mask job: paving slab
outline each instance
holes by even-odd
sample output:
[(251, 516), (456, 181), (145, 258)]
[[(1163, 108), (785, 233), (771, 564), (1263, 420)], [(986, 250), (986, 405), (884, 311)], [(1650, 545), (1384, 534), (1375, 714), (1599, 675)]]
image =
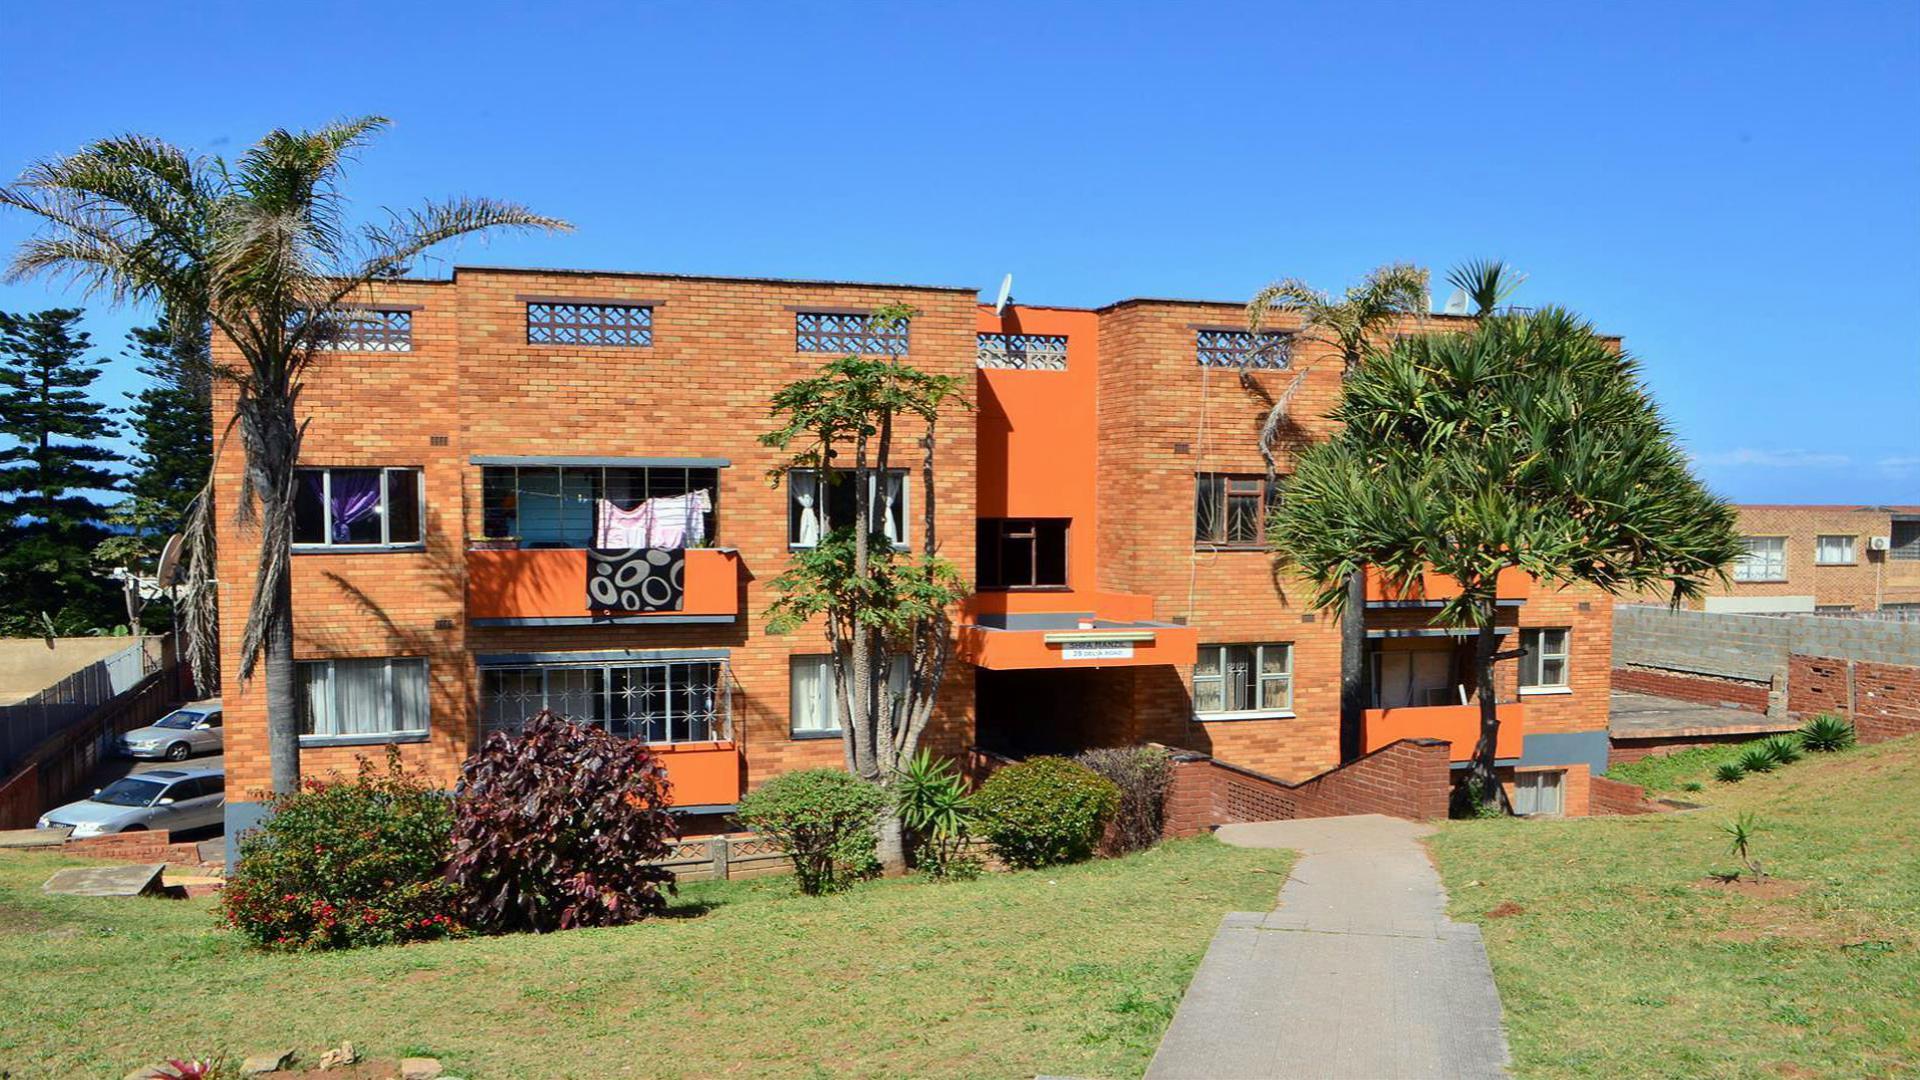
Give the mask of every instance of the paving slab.
[(1376, 815), (1223, 826), (1218, 838), (1237, 846), (1290, 848), (1301, 852), (1273, 912), (1243, 912), (1226, 915), (1146, 1074), (1149, 1080), (1200, 1078), (1354, 1078), (1501, 1077), (1508, 1060), (1499, 1000), (1478, 927), (1448, 920), (1440, 881), (1418, 840), (1432, 827)]
[(71, 868), (58, 871), (41, 886), (48, 894), (98, 897), (134, 897), (159, 890), (164, 864), (123, 864), (111, 866)]
[(70, 827), (63, 826), (57, 828), (0, 830), (0, 848), (24, 848), (57, 847), (64, 843), (72, 831)]

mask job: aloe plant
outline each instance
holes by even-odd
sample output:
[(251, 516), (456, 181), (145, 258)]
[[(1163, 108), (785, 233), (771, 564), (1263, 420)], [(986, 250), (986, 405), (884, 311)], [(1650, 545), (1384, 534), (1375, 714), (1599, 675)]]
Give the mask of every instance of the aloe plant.
[(1713, 773), (1716, 780), (1725, 783), (1736, 783), (1742, 780), (1746, 775), (1745, 770), (1736, 762), (1726, 762), (1719, 765)]
[(1853, 746), (1856, 740), (1856, 733), (1853, 725), (1839, 715), (1828, 713), (1818, 715), (1807, 721), (1798, 732), (1799, 739), (1806, 750), (1814, 752), (1835, 752)]
[(1784, 734), (1770, 737), (1760, 743), (1760, 747), (1779, 765), (1790, 765), (1802, 759), (1803, 751), (1800, 742), (1793, 736)]
[(1759, 830), (1759, 819), (1750, 812), (1741, 812), (1734, 821), (1721, 825), (1721, 831), (1730, 838), (1729, 853), (1737, 857), (1757, 881), (1765, 879), (1765, 872), (1760, 862), (1752, 856), (1751, 849), (1753, 841)]
[(1747, 773), (1769, 773), (1775, 768), (1777, 763), (1773, 756), (1765, 749), (1764, 745), (1755, 744), (1746, 748), (1736, 760), (1740, 768)]

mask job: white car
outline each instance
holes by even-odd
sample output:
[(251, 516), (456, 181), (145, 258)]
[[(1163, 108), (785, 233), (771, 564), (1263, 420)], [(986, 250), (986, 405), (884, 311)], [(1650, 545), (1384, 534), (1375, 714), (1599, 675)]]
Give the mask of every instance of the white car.
[(220, 753), (223, 748), (222, 715), (221, 703), (215, 700), (186, 705), (148, 726), (128, 731), (116, 740), (115, 747), (120, 754), (127, 757), (183, 761), (197, 753)]
[(124, 777), (95, 792), (90, 798), (70, 803), (49, 812), (38, 819), (38, 828), (70, 827), (73, 839), (130, 831), (155, 830), (183, 831), (222, 824), (224, 817), (224, 775), (219, 769), (200, 768), (192, 769), (154, 769)]

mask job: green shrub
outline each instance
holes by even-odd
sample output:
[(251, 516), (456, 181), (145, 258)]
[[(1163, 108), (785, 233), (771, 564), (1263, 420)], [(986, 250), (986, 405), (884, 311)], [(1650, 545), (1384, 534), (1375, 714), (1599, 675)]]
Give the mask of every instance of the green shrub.
[(1075, 757), (1077, 762), (1113, 783), (1120, 795), (1112, 826), (1105, 836), (1105, 854), (1116, 855), (1146, 849), (1161, 839), (1165, 817), (1165, 802), (1172, 779), (1172, 757), (1165, 749), (1154, 745), (1090, 750)]
[(1689, 792), (1700, 792), (1704, 790), (1704, 785), (1698, 781), (1686, 781), (1681, 786), (1682, 790)]
[(1801, 745), (1795, 736), (1782, 734), (1773, 736), (1761, 741), (1760, 746), (1777, 765), (1790, 765), (1799, 761), (1804, 756)]
[(1120, 801), (1120, 790), (1109, 780), (1066, 758), (1040, 757), (1001, 768), (985, 782), (974, 799), (982, 817), (982, 828), (994, 852), (1011, 867), (1028, 868), (1084, 860), (1092, 855)]
[(1805, 722), (1798, 733), (1801, 743), (1806, 750), (1814, 752), (1834, 752), (1851, 747), (1856, 742), (1856, 733), (1853, 725), (1840, 716), (1831, 713), (1818, 715)]
[(496, 733), (465, 763), (458, 800), (451, 877), (459, 884), (470, 923), (491, 932), (548, 931), (627, 924), (664, 911), (673, 873), (649, 861), (665, 857), (678, 834), (666, 772), (645, 744), (541, 710), (516, 733)]
[(1717, 766), (1714, 772), (1715, 779), (1723, 783), (1736, 783), (1744, 779), (1746, 772), (1737, 762), (1726, 762)]
[(914, 836), (916, 864), (934, 878), (970, 878), (977, 875), (981, 864), (965, 852), (978, 818), (964, 782), (949, 759), (935, 759), (923, 748), (900, 772), (895, 785), (896, 807), (903, 826)]
[(741, 799), (736, 816), (744, 828), (776, 840), (790, 853), (800, 891), (811, 896), (833, 891), (875, 871), (876, 819), (888, 800), (881, 788), (837, 769), (814, 769), (782, 774)]
[(1735, 761), (1742, 770), (1748, 773), (1764, 773), (1772, 771), (1778, 762), (1762, 743), (1749, 744)]
[(263, 825), (242, 835), (238, 865), (220, 893), (223, 922), (263, 947), (292, 950), (319, 950), (418, 941), (457, 934), (456, 896), (442, 873), (449, 854), (453, 817), (450, 799), (401, 767), (397, 751), (390, 748), (384, 773), (363, 758), (354, 779), (307, 780), (300, 792), (273, 797)]

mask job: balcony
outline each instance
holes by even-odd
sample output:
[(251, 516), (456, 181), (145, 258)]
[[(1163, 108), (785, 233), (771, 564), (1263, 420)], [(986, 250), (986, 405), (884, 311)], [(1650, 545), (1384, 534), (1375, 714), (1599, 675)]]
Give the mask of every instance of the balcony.
[(653, 745), (649, 747), (665, 769), (672, 786), (672, 798), (676, 809), (697, 812), (711, 808), (730, 808), (737, 804), (741, 793), (740, 752), (732, 741), (723, 742)]
[[(1368, 607), (1434, 607), (1457, 597), (1461, 591), (1458, 582), (1448, 575), (1432, 572), (1423, 573), (1416, 579), (1405, 581), (1396, 580), (1371, 567), (1366, 572), (1366, 592)], [(1523, 603), (1530, 596), (1533, 577), (1522, 570), (1510, 569), (1501, 573), (1496, 584), (1497, 602), (1508, 605)]]
[(694, 548), (686, 550), (681, 607), (674, 610), (651, 612), (616, 612), (588, 607), (588, 552), (581, 548), (498, 549), (476, 548), (466, 553), (468, 621), (475, 626), (565, 626), (569, 625), (731, 623), (737, 620), (741, 606), (741, 563), (737, 550), (729, 548)]
[(957, 654), (962, 661), (988, 670), (1017, 670), (1182, 665), (1191, 665), (1196, 662), (1198, 633), (1191, 627), (1153, 620), (1153, 602), (1150, 597), (1115, 593), (1081, 594), (1092, 601), (1093, 611), (1038, 612), (1024, 613), (1005, 611), (1006, 594), (981, 594), (969, 599), (959, 628)]
[[(1364, 751), (1369, 753), (1401, 739), (1426, 738), (1443, 739), (1451, 743), (1450, 758), (1453, 762), (1470, 761), (1479, 736), (1480, 708), (1476, 702), (1463, 705), (1413, 706), (1368, 709), (1365, 713)], [(1519, 759), (1524, 739), (1524, 704), (1513, 702), (1497, 704), (1496, 709), (1500, 724), (1496, 740), (1496, 759)]]

